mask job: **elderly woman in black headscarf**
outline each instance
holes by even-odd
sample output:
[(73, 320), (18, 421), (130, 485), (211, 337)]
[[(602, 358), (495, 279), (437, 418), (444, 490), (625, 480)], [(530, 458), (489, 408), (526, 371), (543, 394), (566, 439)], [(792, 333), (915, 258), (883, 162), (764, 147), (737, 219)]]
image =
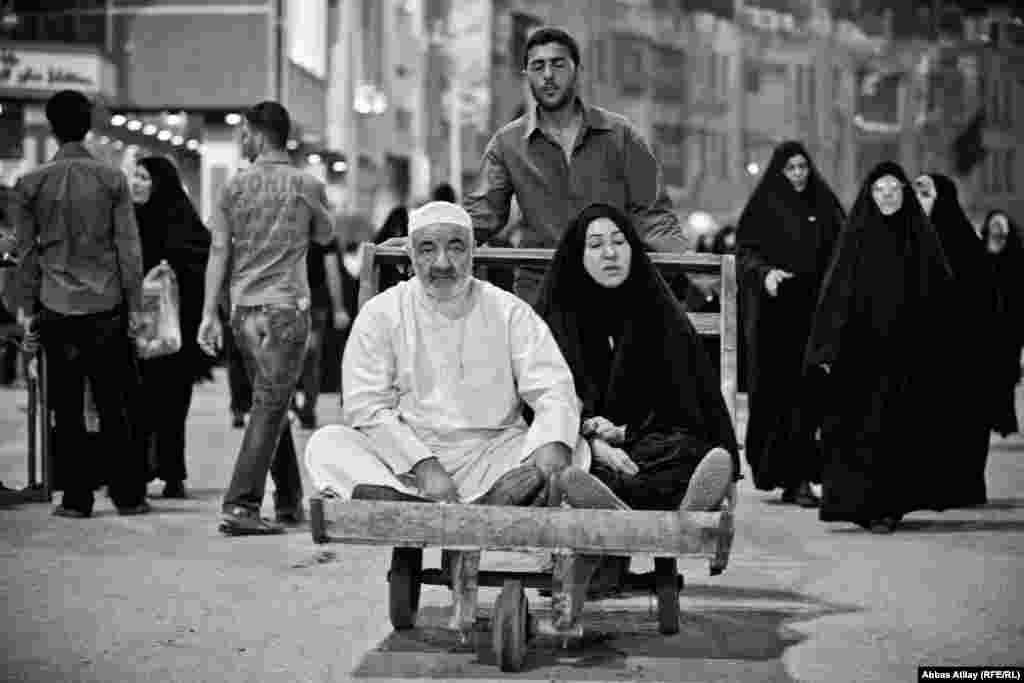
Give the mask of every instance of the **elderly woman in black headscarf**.
[(948, 450), (946, 426), (955, 416), (947, 372), (962, 357), (949, 332), (958, 321), (948, 315), (952, 275), (939, 238), (915, 197), (903, 169), (892, 161), (876, 165), (864, 182), (841, 235), (819, 299), (805, 361), (808, 368), (819, 368), (828, 374), (823, 400), (825, 457), (820, 518), (824, 521), (852, 521), (877, 533), (890, 533), (905, 513), (922, 509), (942, 510), (954, 504), (948, 487), (951, 459), (960, 457)]
[[(966, 361), (945, 366), (950, 385), (959, 387), (965, 396), (982, 397), (991, 395), (994, 365), (988, 352), (988, 340), (978, 331), (992, 329), (995, 310), (995, 287), (983, 245), (959, 202), (957, 185), (951, 177), (936, 173), (924, 173), (914, 179), (914, 190), (921, 205), (936, 231), (953, 274), (953, 286), (947, 307), (956, 311), (959, 323), (946, 331), (951, 342)], [(989, 443), (989, 413), (984, 401), (971, 400), (960, 403), (955, 419), (945, 424), (947, 448), (958, 466), (949, 469), (949, 505), (967, 506), (980, 505), (987, 501), (985, 475)]]
[(1005, 211), (995, 210), (988, 214), (981, 228), (981, 235), (995, 283), (997, 296), (995, 318), (988, 337), (988, 347), (995, 364), (995, 383), (991, 392), (992, 403), (989, 407), (989, 426), (1004, 437), (1020, 430), (1015, 410), (1015, 388), (1021, 378), (1021, 350), (1024, 343), (1024, 248), (1021, 244), (1021, 232)]
[(205, 268), (210, 245), (210, 235), (185, 192), (176, 167), (167, 158), (151, 156), (138, 159), (130, 185), (140, 233), (144, 269), (149, 273), (155, 269), (170, 268), (177, 279), (182, 346), (177, 353), (140, 361), (144, 406), (140, 423), (144, 438), (142, 442), (155, 459), (153, 475), (166, 483), (162, 494), (168, 498), (186, 498), (185, 427), (194, 383), (208, 377), (211, 365), (209, 357), (200, 350), (196, 341), (203, 303)]
[(813, 508), (819, 502), (809, 483), (820, 481), (821, 459), (816, 435), (818, 423), (810, 406), (812, 379), (802, 377), (802, 362), (818, 292), (845, 215), (837, 198), (815, 168), (803, 144), (790, 141), (775, 148), (770, 163), (740, 217), (736, 242), (741, 318), (743, 322), (745, 377), (749, 400), (749, 417), (745, 440), (745, 452), (757, 489), (766, 490), (783, 487), (782, 501)]

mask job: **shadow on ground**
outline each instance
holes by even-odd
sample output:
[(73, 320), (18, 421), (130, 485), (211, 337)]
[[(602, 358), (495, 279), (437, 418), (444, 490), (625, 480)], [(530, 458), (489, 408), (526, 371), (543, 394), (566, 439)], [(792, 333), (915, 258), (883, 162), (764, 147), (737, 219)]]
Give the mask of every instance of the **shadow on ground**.
[[(460, 644), (457, 634), (446, 628), (450, 608), (426, 607), (420, 612), (416, 629), (391, 633), (375, 650), (367, 654), (353, 675), (360, 678), (428, 678), (437, 680), (518, 677), (570, 680), (612, 679), (639, 680), (672, 680), (665, 674), (678, 671), (684, 659), (687, 667), (702, 666), (721, 669), (735, 667), (748, 672), (753, 664), (761, 672), (749, 680), (791, 681), (780, 661), (786, 649), (807, 638), (788, 625), (794, 622), (859, 611), (856, 607), (823, 602), (810, 596), (788, 590), (706, 586), (690, 586), (681, 594), (683, 611), (679, 635), (667, 636), (658, 633), (657, 616), (650, 610), (633, 606), (625, 610), (608, 601), (599, 609), (592, 603), (584, 615), (585, 637), (564, 647), (560, 639), (540, 636), (531, 642), (522, 674), (504, 674), (498, 669), (491, 643), (491, 608), (481, 609), (472, 641)], [(533, 600), (536, 614), (546, 612), (546, 601)], [(687, 598), (700, 600), (700, 607), (687, 606)]]
[[(892, 534), (896, 536), (911, 534), (930, 534), (984, 532), (1019, 532), (1024, 531), (1024, 520), (958, 519), (903, 519)], [(830, 533), (873, 536), (871, 531), (852, 525), (832, 529)]]

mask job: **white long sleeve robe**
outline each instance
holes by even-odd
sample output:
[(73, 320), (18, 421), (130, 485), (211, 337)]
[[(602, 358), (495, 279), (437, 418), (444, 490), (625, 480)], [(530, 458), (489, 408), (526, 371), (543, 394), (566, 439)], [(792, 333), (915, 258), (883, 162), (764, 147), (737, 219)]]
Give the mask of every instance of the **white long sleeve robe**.
[[(370, 300), (357, 315), (348, 340), (342, 366), (343, 421), (370, 438), (379, 456), (396, 475), (406, 473), (420, 460), (434, 456), (452, 476), (464, 501), (484, 493), (505, 472), (517, 466), (539, 446), (557, 441), (574, 450), (578, 442), (580, 411), (571, 372), (545, 322), (521, 299), (484, 281), (472, 280), (466, 312), (453, 320), (440, 312), (416, 278), (396, 285)], [(528, 428), (522, 415), (523, 400), (534, 410), (534, 420)]]

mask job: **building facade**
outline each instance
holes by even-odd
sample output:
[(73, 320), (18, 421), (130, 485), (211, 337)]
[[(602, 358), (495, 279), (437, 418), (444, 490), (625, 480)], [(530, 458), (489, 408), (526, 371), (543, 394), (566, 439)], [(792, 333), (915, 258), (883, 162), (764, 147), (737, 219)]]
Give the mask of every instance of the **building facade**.
[[(140, 154), (163, 154), (175, 160), (202, 216), (209, 217), (219, 189), (241, 163), (237, 141), (241, 110), (264, 98), (281, 101), (293, 115), (294, 131), (288, 148), (314, 171), (327, 178), (329, 163), (342, 157), (327, 148), (327, 87), (329, 76), (330, 6), (328, 0), (218, 0), (217, 4), (196, 0), (66, 0), (44, 3), (15, 0), (0, 22), (5, 30), (2, 57), (12, 68), (10, 77), (0, 80), (0, 103), (20, 110), (24, 135), (20, 160), (11, 149), (4, 164), (5, 181), (51, 156), (56, 144), (48, 136), (41, 106), (49, 95), (64, 87), (74, 87), (93, 95), (101, 106), (89, 144), (97, 154), (124, 166)], [(26, 78), (23, 73), (47, 73), (46, 78)]]
[[(790, 138), (804, 141), (820, 170), (848, 206), (864, 175), (878, 160), (897, 159), (913, 174), (922, 168), (951, 171), (953, 143), (985, 101), (984, 162), (960, 179), (970, 211), (979, 212), (982, 206), (1005, 206), (1021, 219), (1019, 204), (1020, 86), (1024, 70), (1015, 40), (1022, 19), (991, 9), (967, 19), (939, 3), (894, 10), (883, 2), (842, 3), (823, 0), (489, 0), (428, 0), (425, 15), (427, 25), (448, 27), (448, 57), (428, 57), (426, 67), (426, 149), (431, 179), (457, 178), (464, 186), (473, 181), (485, 144), (494, 131), (532, 104), (522, 76), (522, 51), (529, 33), (542, 25), (562, 26), (577, 38), (583, 54), (582, 95), (586, 100), (626, 115), (651, 140), (661, 161), (670, 194), (681, 217), (697, 212), (712, 214), (719, 224), (735, 221), (776, 144)], [(921, 27), (942, 31), (942, 35), (919, 35)], [(927, 13), (937, 6), (943, 11), (934, 22)]]

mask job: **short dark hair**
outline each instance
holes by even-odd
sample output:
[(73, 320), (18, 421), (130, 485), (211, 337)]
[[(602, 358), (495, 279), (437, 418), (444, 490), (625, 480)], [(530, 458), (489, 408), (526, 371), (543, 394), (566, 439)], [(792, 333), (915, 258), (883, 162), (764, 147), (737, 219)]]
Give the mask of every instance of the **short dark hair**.
[(449, 183), (443, 182), (434, 188), (432, 195), (432, 199), (436, 201), (445, 201), (451, 203), (457, 203), (457, 198), (454, 188)]
[(286, 108), (277, 102), (268, 100), (260, 102), (246, 111), (244, 115), (251, 128), (267, 135), (270, 143), (276, 147), (284, 147), (289, 137), (291, 126), (290, 117)]
[(559, 28), (551, 27), (543, 27), (531, 34), (526, 43), (523, 53), (523, 69), (527, 67), (530, 51), (535, 47), (551, 43), (556, 43), (566, 47), (575, 66), (580, 66), (580, 50), (577, 42), (569, 33)]
[(81, 92), (74, 90), (62, 90), (53, 95), (47, 102), (45, 108), (45, 113), (55, 136), (61, 143), (82, 141), (92, 127), (94, 107), (90, 100)]

